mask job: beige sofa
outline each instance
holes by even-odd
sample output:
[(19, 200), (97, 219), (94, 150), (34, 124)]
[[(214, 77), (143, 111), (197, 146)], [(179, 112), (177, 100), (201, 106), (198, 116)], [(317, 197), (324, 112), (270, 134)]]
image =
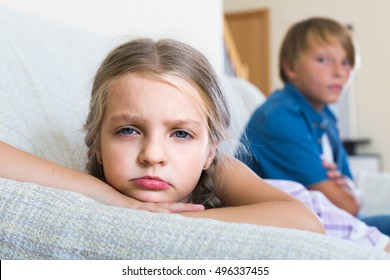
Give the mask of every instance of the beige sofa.
[[(208, 219), (193, 219), (171, 214), (159, 214), (106, 206), (82, 195), (53, 189), (29, 183), (24, 183), (0, 178), (0, 259), (7, 259), (390, 259), (388, 254), (351, 242), (302, 231), (243, 224), (226, 223)], [(82, 168), (84, 152), (81, 127), (86, 114), (92, 77), (98, 64), (104, 55), (112, 46), (112, 42), (91, 34), (0, 6), (0, 139), (22, 149), (61, 164), (75, 168)], [(253, 106), (263, 100), (252, 85), (234, 79), (224, 78), (224, 84), (237, 122), (233, 134), (237, 137)]]

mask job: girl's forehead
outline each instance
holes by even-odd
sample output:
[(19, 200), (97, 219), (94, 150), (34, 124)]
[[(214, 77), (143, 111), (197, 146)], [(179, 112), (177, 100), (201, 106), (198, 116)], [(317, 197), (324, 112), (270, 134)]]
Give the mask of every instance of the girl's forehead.
[[(158, 85), (159, 89), (163, 88), (167, 91), (175, 92), (179, 96), (183, 97), (193, 104), (196, 108), (204, 114), (208, 112), (207, 99), (204, 93), (193, 83), (187, 81), (186, 79), (174, 74), (166, 74), (162, 75), (151, 73), (140, 73), (129, 73), (113, 80), (110, 85), (108, 91), (108, 103), (110, 100), (110, 96), (115, 92), (121, 94), (122, 98), (128, 98), (131, 91), (131, 98), (137, 98), (138, 94), (142, 94), (142, 91), (147, 90), (154, 90), (154, 86)], [(174, 94), (169, 98), (175, 98)], [(157, 96), (158, 90), (154, 92)]]
[(137, 84), (144, 83), (142, 84), (161, 83), (163, 86), (164, 84), (168, 87), (173, 87), (183, 93), (188, 92), (193, 92), (195, 96), (200, 94), (199, 93), (196, 86), (195, 86), (190, 82), (186, 79), (178, 75), (174, 74), (161, 74), (146, 72), (136, 72), (132, 73), (128, 73), (112, 80), (111, 86), (117, 87), (130, 86)]

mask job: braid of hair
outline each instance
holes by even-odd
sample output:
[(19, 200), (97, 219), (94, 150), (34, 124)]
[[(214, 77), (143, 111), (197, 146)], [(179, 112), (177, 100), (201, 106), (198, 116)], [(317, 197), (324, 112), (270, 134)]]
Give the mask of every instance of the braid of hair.
[(206, 209), (214, 208), (218, 208), (223, 206), (220, 198), (216, 194), (216, 185), (213, 179), (213, 174), (216, 168), (216, 158), (207, 170), (203, 170), (197, 185), (193, 191), (189, 200), (190, 203), (200, 204), (204, 205)]

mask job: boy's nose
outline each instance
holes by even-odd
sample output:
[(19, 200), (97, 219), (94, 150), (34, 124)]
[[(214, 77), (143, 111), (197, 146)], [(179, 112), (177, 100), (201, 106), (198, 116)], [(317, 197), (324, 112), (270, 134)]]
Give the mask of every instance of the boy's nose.
[(333, 74), (338, 77), (343, 77), (347, 75), (349, 71), (345, 65), (341, 62), (334, 62), (333, 65)]
[(163, 141), (159, 141), (158, 139), (146, 139), (139, 154), (138, 159), (141, 164), (146, 165), (165, 165), (167, 161), (167, 157), (166, 150), (164, 147)]

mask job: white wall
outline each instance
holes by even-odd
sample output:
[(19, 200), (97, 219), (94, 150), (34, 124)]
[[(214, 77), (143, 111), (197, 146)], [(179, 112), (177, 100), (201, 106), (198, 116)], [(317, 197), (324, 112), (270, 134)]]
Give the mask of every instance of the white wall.
[(222, 21), (223, 11), (222, 0), (105, 0), (0, 0), (0, 4), (2, 4), (22, 10), (32, 14), (42, 16), (85, 29), (112, 38), (127, 36), (149, 36), (154, 38), (165, 37), (174, 38), (188, 43), (202, 51), (220, 72), (223, 68), (223, 60)]
[(371, 139), (371, 144), (361, 147), (358, 152), (377, 153), (382, 157), (383, 170), (390, 172), (390, 122), (385, 120), (390, 120), (390, 73), (389, 69), (390, 63), (390, 37), (387, 33), (387, 29), (390, 25), (390, 18), (388, 14), (390, 9), (390, 1), (374, 0), (369, 1), (363, 0), (332, 0), (322, 1), (314, 0), (310, 1), (304, 0), (279, 0), (275, 1), (269, 0), (224, 0), (224, 8), (226, 12), (233, 11), (269, 8), (271, 21), (271, 66), (272, 88), (280, 87), (282, 83), (278, 77), (277, 62), (277, 57), (282, 39), (288, 27), (296, 21), (312, 16), (324, 16), (333, 18), (343, 23), (352, 23), (355, 29), (355, 38), (360, 48), (362, 62), (361, 67), (356, 76), (355, 84), (356, 116), (356, 133), (358, 137), (367, 137)]

